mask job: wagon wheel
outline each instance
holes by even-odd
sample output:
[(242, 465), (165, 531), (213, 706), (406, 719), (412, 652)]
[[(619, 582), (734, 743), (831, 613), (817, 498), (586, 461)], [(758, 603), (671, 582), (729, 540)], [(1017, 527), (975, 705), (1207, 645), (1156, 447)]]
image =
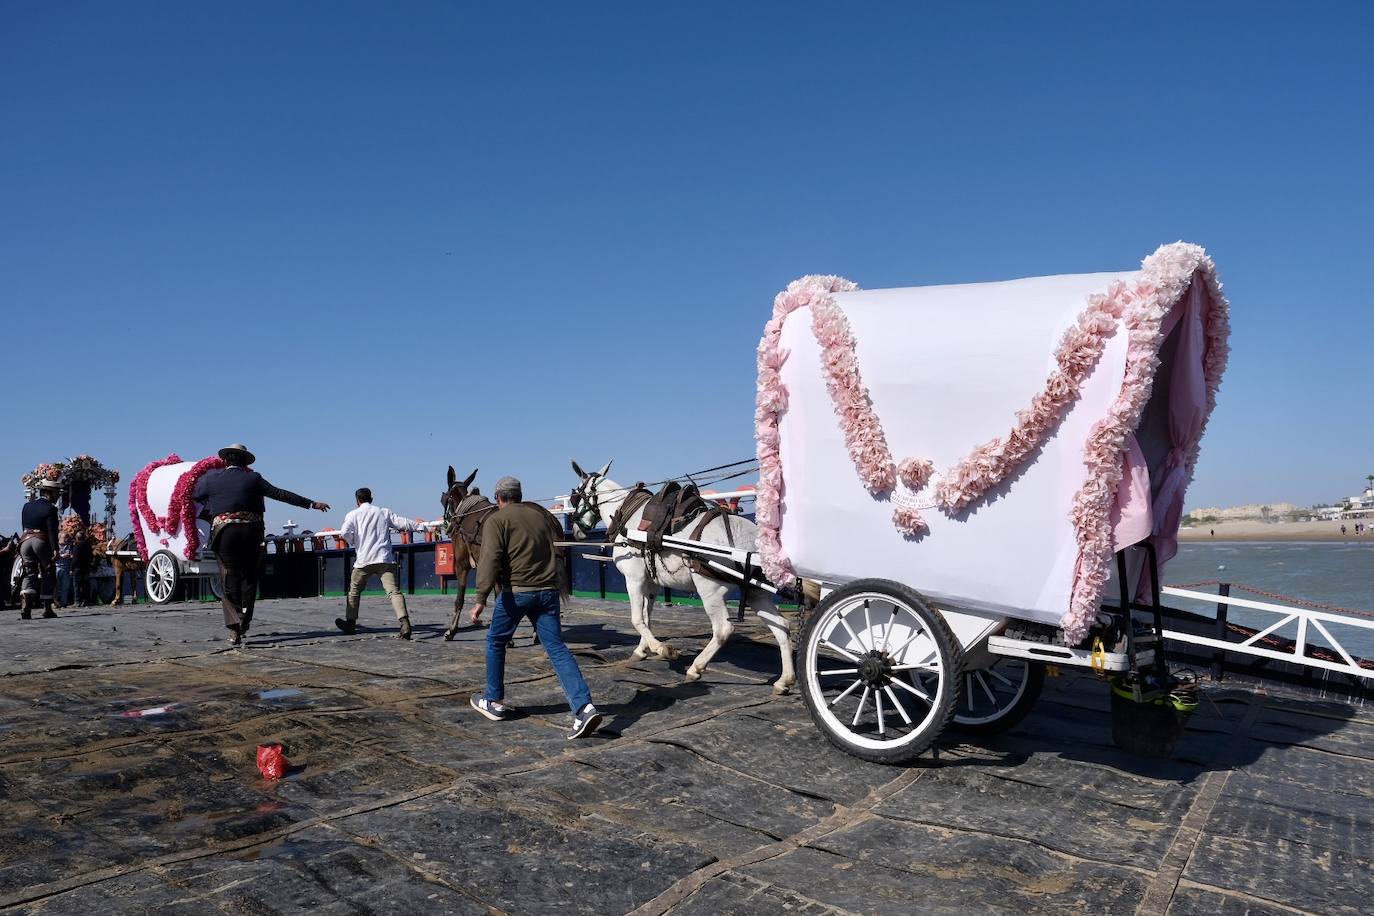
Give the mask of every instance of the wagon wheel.
[(145, 572), (145, 589), (152, 604), (167, 604), (175, 594), (180, 578), (180, 566), (175, 556), (168, 550), (159, 550), (150, 557)]
[(990, 666), (964, 671), (964, 685), (960, 701), (956, 707), (953, 722), (956, 728), (967, 733), (989, 735), (1003, 732), (1017, 724), (1035, 706), (1043, 687), (1045, 672), (1043, 664), (1019, 658), (994, 658)]
[(848, 584), (827, 596), (813, 611), (803, 634), (800, 677), (802, 694), (812, 718), (831, 742), (853, 756), (874, 762), (897, 763), (915, 758), (936, 740), (954, 714), (962, 687), (962, 654), (957, 640), (942, 617), (913, 589), (891, 580), (865, 579)]
[(222, 600), (224, 595), (223, 579), (219, 573), (214, 573), (207, 577), (209, 589), (216, 600)]

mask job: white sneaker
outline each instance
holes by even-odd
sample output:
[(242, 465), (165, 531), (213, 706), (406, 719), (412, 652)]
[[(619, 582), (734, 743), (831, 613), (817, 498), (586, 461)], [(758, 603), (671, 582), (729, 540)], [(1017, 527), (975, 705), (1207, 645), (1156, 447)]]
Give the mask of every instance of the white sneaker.
[(503, 702), (489, 700), (482, 694), (474, 694), (470, 700), (470, 705), (480, 713), (489, 719), (495, 721), (501, 721), (507, 717), (508, 709)]
[(598, 712), (593, 704), (588, 703), (577, 713), (573, 717), (573, 723), (571, 731), (568, 737), (569, 740), (576, 739), (595, 732), (603, 722), (603, 716)]

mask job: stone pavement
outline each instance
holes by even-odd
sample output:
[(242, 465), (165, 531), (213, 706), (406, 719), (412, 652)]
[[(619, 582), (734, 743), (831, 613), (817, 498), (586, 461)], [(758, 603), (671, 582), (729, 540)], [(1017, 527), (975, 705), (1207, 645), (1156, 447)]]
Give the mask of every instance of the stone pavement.
[[(321, 599), (263, 602), (247, 649), (225, 650), (216, 607), (204, 605), (71, 611), (55, 622), (0, 618), (0, 909), (29, 913), (545, 913), (1094, 913), (1251, 914), (1369, 912), (1374, 889), (1374, 711), (1242, 690), (1210, 689), (1175, 761), (1135, 759), (1110, 745), (1106, 689), (1087, 675), (1052, 678), (1038, 709), (1010, 734), (972, 744), (951, 733), (938, 757), (904, 769), (865, 764), (833, 750), (811, 724), (798, 696), (774, 698), (768, 685), (779, 669), (775, 647), (752, 618), (697, 684), (682, 681), (686, 662), (709, 634), (699, 608), (656, 610), (655, 626), (686, 652), (684, 660), (634, 662), (625, 605), (574, 600), (565, 615), (568, 638), (609, 721), (594, 739), (565, 741), (568, 711), (542, 652), (522, 637), (510, 654), (508, 699), (522, 710), (517, 721), (488, 723), (466, 705), (483, 680), (482, 630), (441, 641), (447, 598), (412, 598), (417, 640), (400, 643), (385, 599), (368, 596), (362, 622), (377, 627), (346, 638), (332, 629), (341, 602)], [(283, 742), (293, 767), (285, 780), (267, 783), (255, 769), (255, 747), (270, 740)]]

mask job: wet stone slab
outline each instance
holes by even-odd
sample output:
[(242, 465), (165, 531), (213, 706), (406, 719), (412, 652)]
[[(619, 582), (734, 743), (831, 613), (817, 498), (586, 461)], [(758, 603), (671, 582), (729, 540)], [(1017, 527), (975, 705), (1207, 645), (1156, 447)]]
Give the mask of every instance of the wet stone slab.
[(715, 859), (684, 843), (676, 843), (610, 822), (572, 806), (536, 796), (488, 795), (471, 786), (454, 793), (401, 806), (402, 818), (374, 813), (341, 819), (337, 827), (356, 836), (363, 836), (402, 854), (422, 853), (438, 878), (466, 887), (480, 887), (483, 901), (506, 911), (535, 913), (552, 911), (594, 914), (626, 912), (661, 892), (674, 882)]
[[(631, 658), (637, 640), (624, 605), (578, 600), (567, 606), (565, 633), (607, 722), (592, 739), (567, 741), (568, 706), (544, 653), (522, 633), (508, 655), (507, 697), (518, 713), (500, 724), (477, 716), (467, 701), (485, 682), (485, 630), (463, 629), (451, 643), (439, 637), (452, 603), (442, 596), (411, 599), (416, 639), (399, 642), (386, 600), (368, 596), (360, 633), (345, 637), (332, 627), (339, 600), (262, 601), (247, 649), (226, 651), (215, 606), (98, 609), (33, 626), (0, 615), (0, 910), (39, 913), (622, 913), (645, 905), (649, 913), (1132, 913), (1149, 888), (1158, 913), (1356, 912), (1373, 895), (1374, 711), (1231, 688), (1209, 690), (1173, 761), (1133, 757), (1112, 745), (1106, 688), (1089, 674), (1051, 678), (1036, 710), (1007, 734), (990, 738), (949, 732), (938, 753), (903, 769), (865, 763), (836, 751), (815, 728), (800, 697), (772, 695), (780, 663), (770, 634), (749, 618), (699, 682), (683, 676), (709, 632), (699, 607), (656, 607), (654, 627), (685, 654), (676, 660)], [(255, 765), (256, 746), (282, 742), (293, 767), (281, 781), (264, 780)], [(1191, 815), (1200, 833), (1179, 829)]]
[(785, 912), (791, 916), (827, 916), (848, 912), (814, 901), (786, 888), (754, 879), (735, 872), (726, 872), (709, 881), (689, 897), (669, 911), (674, 916), (715, 916), (728, 913), (734, 916), (768, 916)]

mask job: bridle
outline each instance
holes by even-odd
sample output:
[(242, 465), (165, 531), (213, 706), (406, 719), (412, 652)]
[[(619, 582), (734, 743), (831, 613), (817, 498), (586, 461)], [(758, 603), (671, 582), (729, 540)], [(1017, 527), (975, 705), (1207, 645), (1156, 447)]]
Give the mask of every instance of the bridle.
[[(443, 507), (443, 518), (445, 529), (451, 538), (455, 537), (460, 519), (458, 508), (462, 502), (469, 494), (468, 487), (456, 485), (442, 495), (441, 500)], [(453, 495), (455, 490), (459, 492), (458, 496)]]
[(569, 502), (573, 512), (571, 518), (573, 526), (586, 539), (601, 521), (599, 492), (596, 486), (597, 475), (589, 475), (569, 497)]

